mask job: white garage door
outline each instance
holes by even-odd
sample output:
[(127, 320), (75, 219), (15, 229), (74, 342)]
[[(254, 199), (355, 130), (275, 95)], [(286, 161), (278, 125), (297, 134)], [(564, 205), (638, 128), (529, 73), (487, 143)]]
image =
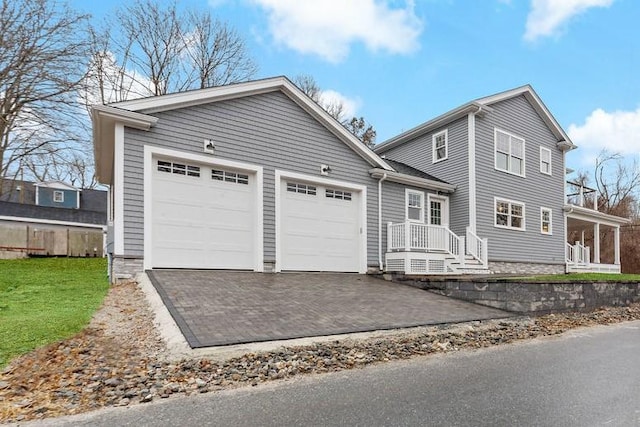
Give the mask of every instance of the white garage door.
[(152, 194), (152, 267), (167, 268), (253, 269), (255, 264), (256, 196), (256, 183), (255, 176), (245, 172), (194, 164), (176, 160), (154, 159)]
[(360, 192), (285, 179), (281, 182), (280, 242), (280, 270), (317, 271), (355, 272), (360, 271), (360, 244), (361, 240), (360, 211)]

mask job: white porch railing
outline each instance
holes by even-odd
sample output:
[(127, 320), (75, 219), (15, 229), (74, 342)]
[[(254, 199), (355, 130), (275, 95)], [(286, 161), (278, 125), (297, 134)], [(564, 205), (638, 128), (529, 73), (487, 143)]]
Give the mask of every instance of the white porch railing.
[(387, 224), (387, 248), (388, 252), (397, 251), (441, 251), (446, 252), (458, 259), (462, 266), (464, 263), (464, 238), (458, 236), (445, 226), (432, 225), (419, 223), (407, 222), (394, 224), (390, 223)]
[(576, 241), (574, 246), (566, 242), (566, 262), (570, 264), (579, 265), (590, 265), (590, 248), (581, 244), (580, 242)]
[(466, 253), (470, 255), (482, 263), (482, 266), (486, 268), (488, 264), (488, 242), (486, 238), (482, 239), (472, 232), (470, 227), (466, 227)]

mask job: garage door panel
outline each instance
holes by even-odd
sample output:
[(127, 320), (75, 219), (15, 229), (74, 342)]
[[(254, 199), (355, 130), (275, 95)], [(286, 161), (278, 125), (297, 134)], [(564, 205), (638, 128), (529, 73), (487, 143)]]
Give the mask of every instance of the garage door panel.
[[(293, 183), (285, 178), (281, 185), (281, 196), (280, 229), (279, 235), (280, 243), (280, 269), (285, 270), (314, 271), (334, 271), (355, 272), (359, 271), (361, 238), (360, 231), (360, 211), (359, 192), (348, 191), (348, 200), (327, 197), (327, 187), (316, 184)], [(306, 190), (311, 185), (313, 194), (287, 191), (291, 188)], [(333, 197), (335, 193), (332, 188), (330, 193)], [(343, 192), (339, 191), (339, 196), (344, 197)]]
[[(163, 268), (192, 268), (253, 269), (255, 265), (255, 233), (257, 220), (256, 191), (256, 181), (253, 175), (242, 173), (250, 178), (243, 183), (222, 181), (211, 178), (212, 173), (211, 168), (199, 165), (200, 176), (188, 176), (156, 171), (153, 175), (152, 252), (152, 266)], [(230, 177), (237, 172), (228, 172)]]

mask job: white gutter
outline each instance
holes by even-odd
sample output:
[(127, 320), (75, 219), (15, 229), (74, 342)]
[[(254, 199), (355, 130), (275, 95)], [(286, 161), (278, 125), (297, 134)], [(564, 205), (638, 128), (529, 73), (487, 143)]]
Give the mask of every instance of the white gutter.
[(379, 218), (378, 225), (378, 246), (379, 268), (382, 273), (384, 270), (384, 265), (382, 257), (382, 182), (387, 179), (387, 173), (385, 172), (379, 180), (378, 185), (378, 220)]

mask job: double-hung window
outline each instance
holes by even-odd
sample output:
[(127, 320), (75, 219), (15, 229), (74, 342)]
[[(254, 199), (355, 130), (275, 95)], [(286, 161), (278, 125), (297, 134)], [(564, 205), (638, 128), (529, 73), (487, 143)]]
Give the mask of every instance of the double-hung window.
[(521, 138), (501, 130), (495, 128), (495, 169), (520, 176), (525, 176), (525, 140)]
[(446, 128), (445, 130), (437, 133), (433, 135), (432, 140), (432, 162), (436, 163), (440, 161), (448, 159), (448, 132)]
[(547, 208), (541, 208), (541, 233), (544, 234), (552, 234), (552, 210)]
[(58, 203), (63, 203), (64, 201), (64, 192), (62, 191), (53, 191), (53, 202)]
[(496, 198), (495, 201), (495, 226), (497, 227), (525, 231), (525, 206), (523, 203), (509, 200)]
[(407, 220), (411, 221), (424, 222), (424, 193), (419, 191), (411, 190), (407, 189), (405, 195), (406, 193), (406, 216)]
[(543, 147), (540, 147), (540, 172), (546, 174), (550, 175), (552, 174), (551, 169), (551, 150), (547, 148)]

